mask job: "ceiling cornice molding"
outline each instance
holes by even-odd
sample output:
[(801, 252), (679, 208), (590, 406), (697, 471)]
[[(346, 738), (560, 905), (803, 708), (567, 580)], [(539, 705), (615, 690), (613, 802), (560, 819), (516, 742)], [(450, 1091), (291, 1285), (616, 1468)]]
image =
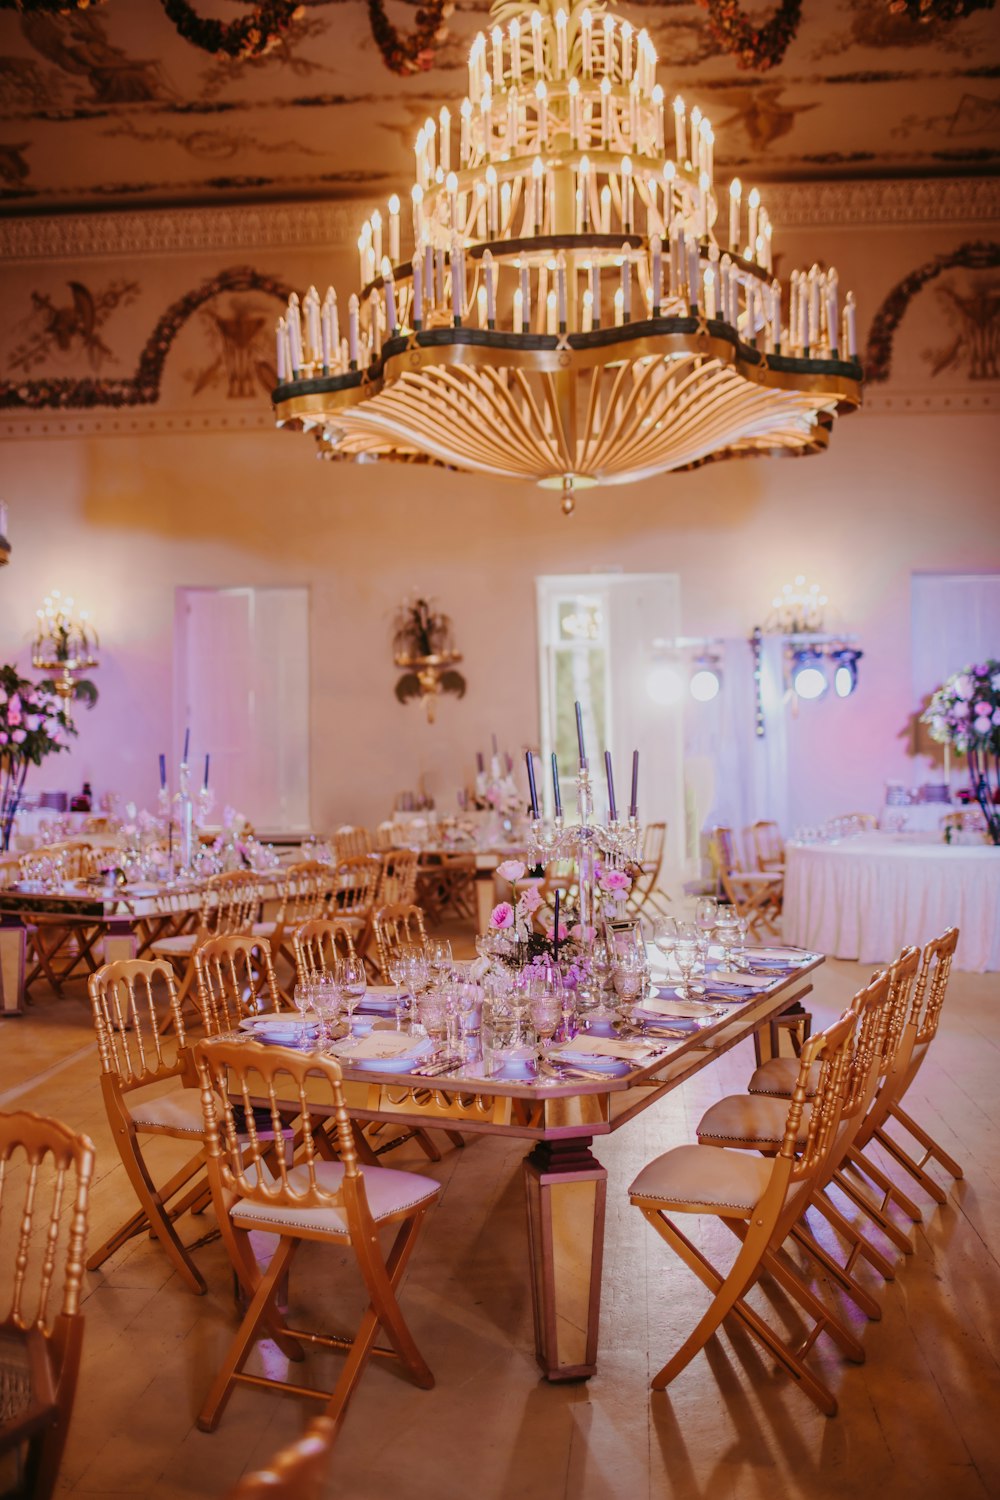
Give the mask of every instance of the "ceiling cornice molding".
[[(122, 257), (244, 251), (296, 250), (354, 244), (359, 221), (371, 202), (339, 200), (335, 203), (266, 204), (238, 206), (212, 206), (88, 214), (0, 218), (0, 257), (7, 262)], [(765, 190), (769, 214), (777, 228), (820, 227), (832, 228), (885, 227), (915, 224), (968, 224), (1000, 219), (1000, 178), (934, 178), (771, 184)]]

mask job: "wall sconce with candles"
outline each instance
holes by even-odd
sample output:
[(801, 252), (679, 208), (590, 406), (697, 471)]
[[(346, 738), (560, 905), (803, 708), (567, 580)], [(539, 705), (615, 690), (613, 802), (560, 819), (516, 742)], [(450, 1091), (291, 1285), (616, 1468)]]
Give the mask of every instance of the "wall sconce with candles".
[(73, 598), (62, 596), (58, 589), (43, 600), (43, 606), (37, 612), (37, 632), (32, 651), (32, 665), (37, 670), (52, 674), (44, 683), (65, 700), (78, 699), (91, 708), (98, 699), (97, 686), (79, 674), (98, 668), (98, 637), (86, 610), (76, 611)]

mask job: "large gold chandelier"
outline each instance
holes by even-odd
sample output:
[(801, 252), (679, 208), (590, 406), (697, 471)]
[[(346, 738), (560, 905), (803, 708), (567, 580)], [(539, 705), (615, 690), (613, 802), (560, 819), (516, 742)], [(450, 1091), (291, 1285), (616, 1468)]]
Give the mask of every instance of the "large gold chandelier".
[(417, 133), (408, 258), (402, 257), (402, 205), (395, 195), (364, 224), (358, 243), (361, 288), (349, 298), (345, 320), (334, 289), (292, 296), (277, 331), (278, 384), (273, 397), (278, 424), (314, 431), (328, 455), (426, 460), (560, 488), (569, 513), (576, 488), (629, 482), (723, 457), (762, 452), (809, 453), (826, 447), (834, 416), (861, 402), (853, 294), (840, 303), (836, 270), (794, 270), (786, 287), (773, 273), (771, 224), (759, 192), (734, 180), (720, 205), (714, 186), (714, 135), (708, 118), (678, 97), (669, 105), (656, 78), (656, 54), (647, 34), (592, 0), (587, 5), (502, 0), (493, 7), (491, 32), (476, 36), (469, 57), (469, 90), (455, 116), (445, 107)]

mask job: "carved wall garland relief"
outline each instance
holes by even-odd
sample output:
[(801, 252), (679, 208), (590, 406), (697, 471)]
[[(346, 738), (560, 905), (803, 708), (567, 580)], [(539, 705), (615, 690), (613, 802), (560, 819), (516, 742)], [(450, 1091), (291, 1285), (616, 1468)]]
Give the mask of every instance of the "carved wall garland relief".
[(992, 269), (1000, 265), (1000, 243), (993, 241), (969, 241), (956, 249), (938, 256), (911, 272), (896, 285), (883, 301), (872, 321), (864, 357), (865, 377), (870, 384), (887, 382), (891, 373), (894, 337), (913, 299), (931, 282), (948, 270), (959, 269), (979, 271)]

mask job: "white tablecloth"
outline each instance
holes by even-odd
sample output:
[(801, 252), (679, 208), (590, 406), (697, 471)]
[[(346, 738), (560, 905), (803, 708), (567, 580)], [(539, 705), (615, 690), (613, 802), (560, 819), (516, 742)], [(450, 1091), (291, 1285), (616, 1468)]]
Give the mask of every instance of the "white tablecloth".
[(868, 833), (825, 844), (787, 843), (784, 899), (784, 938), (791, 944), (866, 963), (889, 961), (907, 944), (923, 944), (952, 924), (962, 929), (955, 960), (957, 968), (979, 972), (1000, 970), (1000, 848), (986, 845), (950, 846), (938, 841), (920, 842), (911, 836), (882, 833)]

